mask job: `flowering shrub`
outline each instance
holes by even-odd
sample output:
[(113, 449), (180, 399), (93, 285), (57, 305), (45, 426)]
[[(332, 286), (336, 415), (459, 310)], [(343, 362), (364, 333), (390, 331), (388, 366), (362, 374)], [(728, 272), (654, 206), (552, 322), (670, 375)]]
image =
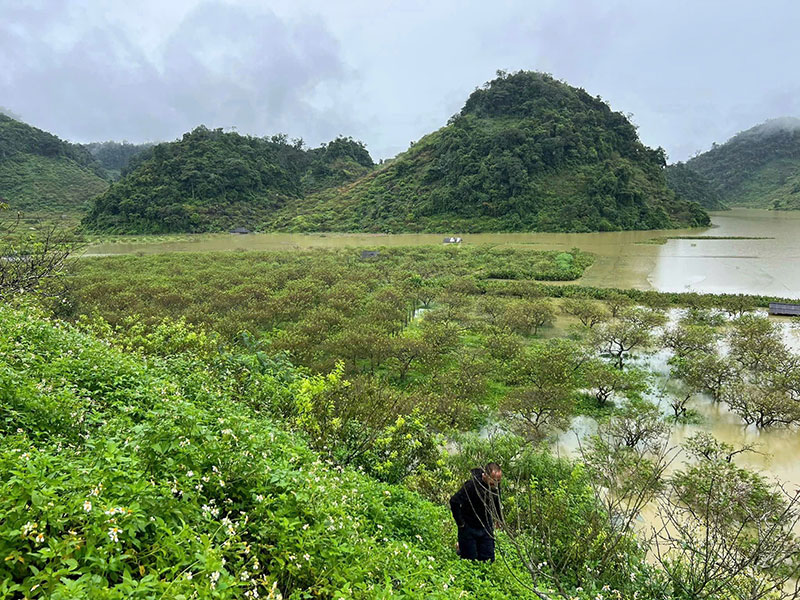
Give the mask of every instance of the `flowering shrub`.
[(429, 504), (414, 493), (324, 461), (306, 445), (235, 397), (236, 381), (219, 381), (220, 375), (180, 357), (143, 359), (48, 318), (34, 309), (0, 308), (0, 428), (0, 597), (51, 598), (375, 598), (400, 596), (427, 598), (524, 598), (524, 588), (500, 576), (502, 565), (461, 564), (447, 541), (453, 537), (446, 509)]

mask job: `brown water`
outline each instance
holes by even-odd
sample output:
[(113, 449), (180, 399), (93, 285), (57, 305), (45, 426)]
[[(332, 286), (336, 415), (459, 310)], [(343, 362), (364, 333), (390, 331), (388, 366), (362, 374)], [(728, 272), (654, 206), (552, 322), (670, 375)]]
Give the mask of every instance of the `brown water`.
[[(670, 446), (678, 447), (692, 435), (701, 431), (709, 432), (717, 439), (728, 443), (737, 448), (747, 445), (755, 446), (756, 452), (740, 454), (734, 459), (738, 465), (760, 472), (772, 480), (790, 484), (789, 489), (793, 490), (800, 485), (800, 433), (797, 427), (777, 427), (760, 430), (754, 426), (748, 426), (722, 403), (715, 403), (707, 394), (697, 394), (690, 402), (689, 407), (700, 413), (703, 421), (700, 425), (673, 425), (670, 436)], [(655, 374), (654, 388), (669, 394), (681, 393), (681, 382), (670, 379), (668, 360), (672, 353), (667, 350), (662, 350), (654, 354), (635, 357), (630, 363)], [(561, 435), (556, 446), (559, 453), (566, 456), (578, 455), (579, 440), (594, 432), (597, 423), (587, 417), (578, 417), (573, 421), (572, 430)], [(800, 320), (781, 317), (772, 319), (780, 327), (784, 341), (793, 352), (800, 353)], [(680, 451), (670, 469), (681, 468), (688, 458)], [(657, 525), (655, 511), (649, 510), (644, 516), (645, 524)], [(680, 316), (680, 309), (670, 310), (670, 320), (673, 324)], [(651, 401), (659, 402), (658, 392), (650, 394)], [(671, 413), (669, 406), (663, 403), (662, 408), (665, 415)]]
[[(589, 286), (683, 291), (753, 293), (800, 298), (800, 213), (742, 209), (731, 211), (712, 214), (712, 228), (696, 229), (570, 234), (540, 233), (462, 234), (465, 244), (490, 244), (522, 246), (546, 250), (567, 250), (575, 246), (596, 256), (595, 263), (578, 282)], [(320, 247), (362, 247), (442, 244), (442, 234), (293, 234), (275, 233), (242, 235), (226, 234), (187, 235), (160, 240), (149, 238), (94, 244), (87, 250), (86, 256), (143, 253), (268, 250), (287, 250)], [(663, 245), (646, 243), (657, 237), (682, 235), (770, 237), (775, 239), (712, 239), (700, 240), (670, 239)]]

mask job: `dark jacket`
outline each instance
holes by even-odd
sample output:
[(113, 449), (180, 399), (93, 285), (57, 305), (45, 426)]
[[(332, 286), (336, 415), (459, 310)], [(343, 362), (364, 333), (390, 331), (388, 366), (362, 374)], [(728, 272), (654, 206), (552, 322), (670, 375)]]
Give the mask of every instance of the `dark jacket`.
[(494, 528), (494, 519), (502, 520), (500, 492), (499, 487), (492, 489), (482, 479), (483, 469), (477, 468), (471, 470), (471, 479), (463, 484), (459, 491), (451, 497), (450, 502), (451, 511), (458, 527), (466, 525), (473, 528), (486, 530), (491, 532)]

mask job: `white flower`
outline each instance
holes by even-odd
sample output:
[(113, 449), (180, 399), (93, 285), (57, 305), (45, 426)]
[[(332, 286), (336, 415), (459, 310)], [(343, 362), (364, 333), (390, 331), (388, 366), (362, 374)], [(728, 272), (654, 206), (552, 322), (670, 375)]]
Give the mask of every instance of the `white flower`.
[(122, 530), (116, 527), (111, 527), (108, 532), (108, 535), (111, 541), (115, 542), (115, 543), (119, 541), (118, 537), (118, 533)]
[(188, 580), (192, 580), (193, 576), (193, 573), (191, 572), (187, 572), (185, 575), (186, 579)]
[(189, 470), (186, 474), (186, 476), (190, 478), (194, 476), (194, 475), (193, 471)]
[(87, 500), (86, 500), (83, 505), (84, 510), (87, 512), (91, 512), (92, 508), (92, 504), (91, 501)]
[(41, 543), (44, 542), (45, 536), (44, 538), (44, 534), (40, 532), (36, 535), (35, 540), (37, 543)]

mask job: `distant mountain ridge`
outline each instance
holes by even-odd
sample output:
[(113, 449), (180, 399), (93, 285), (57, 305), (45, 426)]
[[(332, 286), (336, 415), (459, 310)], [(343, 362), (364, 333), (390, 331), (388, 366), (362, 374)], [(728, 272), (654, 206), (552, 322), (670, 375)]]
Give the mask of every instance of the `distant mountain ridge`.
[(698, 204), (685, 201), (667, 187), (664, 173), (665, 157), (663, 150), (649, 148), (640, 143), (635, 129), (623, 114), (612, 111), (604, 101), (544, 74), (532, 72), (498, 73), (498, 77), (470, 95), (461, 111), (445, 127), (426, 136), (386, 166), (347, 186), (289, 200), (277, 209), (266, 227), (273, 230), (310, 231), (523, 231), (597, 231), (666, 228), (709, 224), (709, 217)]
[(0, 113), (0, 197), (5, 198), (11, 209), (26, 212), (44, 211), (49, 212), (81, 213), (87, 211), (90, 200), (107, 189), (106, 173), (102, 167), (84, 147), (61, 140), (56, 136)]
[(686, 166), (704, 177), (719, 195), (722, 202), (729, 205), (777, 209), (800, 209), (800, 119), (789, 117), (770, 120), (738, 134), (722, 145), (716, 145), (710, 150), (687, 161)]

